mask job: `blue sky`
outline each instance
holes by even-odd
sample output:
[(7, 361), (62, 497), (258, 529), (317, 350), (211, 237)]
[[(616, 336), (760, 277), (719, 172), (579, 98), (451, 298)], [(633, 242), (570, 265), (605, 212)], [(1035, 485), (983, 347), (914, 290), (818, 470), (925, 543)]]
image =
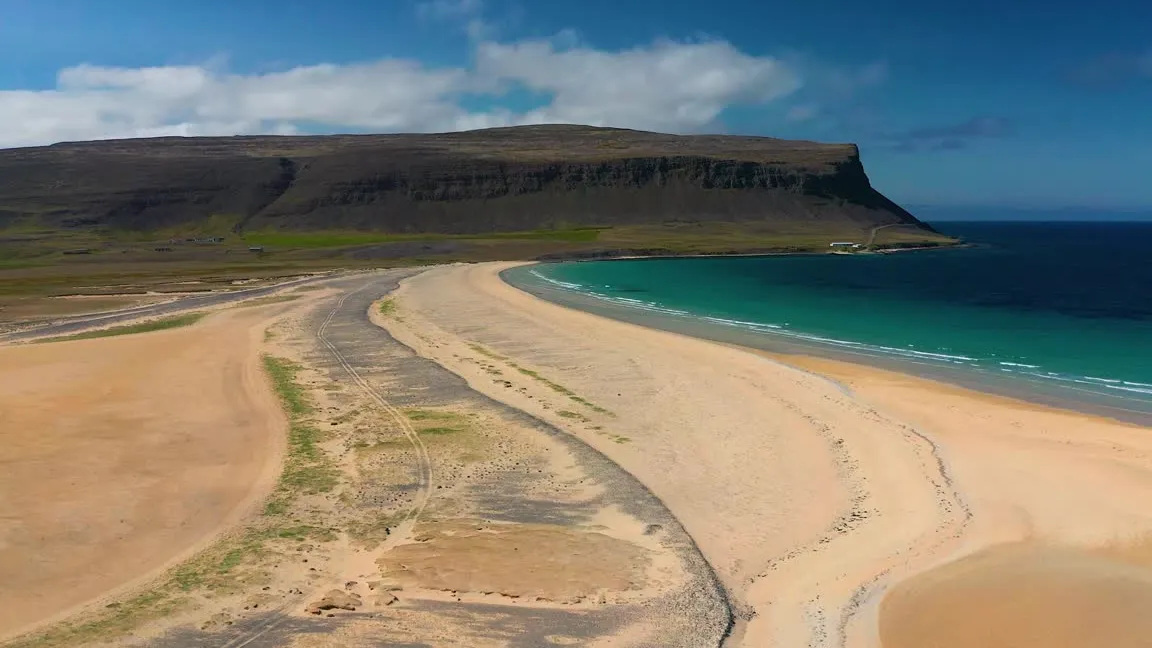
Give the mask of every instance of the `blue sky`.
[(642, 0), (588, 0), (550, 3), (479, 0), (274, 2), (204, 0), (184, 3), (128, 0), (0, 0), (0, 146), (27, 146), (74, 139), (181, 134), (439, 131), (507, 124), (567, 121), (688, 133), (716, 131), (859, 143), (874, 184), (900, 203), (939, 205), (1082, 206), (1152, 210), (1152, 4), (1145, 0), (953, 2), (944, 7), (904, 0), (802, 2)]

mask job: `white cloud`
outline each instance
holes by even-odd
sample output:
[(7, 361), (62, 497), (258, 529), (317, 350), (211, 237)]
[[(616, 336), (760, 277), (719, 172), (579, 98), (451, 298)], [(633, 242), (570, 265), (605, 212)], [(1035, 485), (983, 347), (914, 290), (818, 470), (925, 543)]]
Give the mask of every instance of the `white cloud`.
[[(579, 45), (571, 33), (564, 38), (507, 43), (476, 42), (474, 67), (432, 68), (414, 60), (390, 59), (343, 65), (320, 64), (263, 74), (233, 74), (212, 65), (126, 68), (80, 65), (60, 70), (54, 90), (0, 90), (0, 147), (39, 145), (58, 141), (167, 135), (217, 135), (311, 131), (442, 131), (527, 123), (568, 122), (690, 133), (711, 127), (728, 106), (765, 103), (792, 93), (801, 83), (792, 67), (773, 58), (747, 55), (724, 41), (690, 42), (663, 41), (624, 51), (607, 51)], [(544, 108), (517, 111), (512, 104), (481, 112), (467, 111), (460, 103), (465, 94), (488, 93), (499, 99), (518, 84), (552, 98)]]
[(55, 91), (0, 91), (0, 146), (35, 145), (65, 140), (174, 135), (217, 135), (296, 132), (301, 124), (314, 124), (326, 129), (409, 130), (433, 130), (449, 128), (464, 112), (455, 102), (458, 95), (469, 88), (469, 74), (462, 69), (428, 69), (413, 61), (387, 60), (364, 64), (307, 66), (263, 75), (220, 74), (201, 67), (111, 68), (83, 65), (60, 71)]
[(520, 117), (523, 122), (538, 123), (563, 122), (675, 131), (695, 131), (713, 124), (722, 111), (730, 105), (766, 103), (797, 90), (801, 80), (786, 66), (772, 58), (750, 56), (721, 41), (686, 43), (663, 41), (646, 47), (617, 52), (608, 52), (579, 46), (564, 48), (549, 40), (532, 40), (512, 44), (482, 43), (477, 50), (477, 70), (483, 76), (520, 83), (532, 90), (552, 95), (551, 104)]

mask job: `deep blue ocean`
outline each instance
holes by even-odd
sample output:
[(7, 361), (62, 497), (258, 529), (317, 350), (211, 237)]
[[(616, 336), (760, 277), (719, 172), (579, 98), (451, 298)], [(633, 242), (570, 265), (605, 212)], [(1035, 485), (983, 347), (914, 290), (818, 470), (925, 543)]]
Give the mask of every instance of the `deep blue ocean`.
[(874, 364), (1051, 404), (1060, 404), (1142, 422), (1152, 415), (1152, 223), (954, 223), (935, 225), (943, 233), (960, 236), (975, 245), (968, 248), (875, 255), (831, 255), (633, 260), (555, 263), (517, 268), (504, 273), (510, 283), (552, 301), (655, 327), (784, 352), (811, 353)]

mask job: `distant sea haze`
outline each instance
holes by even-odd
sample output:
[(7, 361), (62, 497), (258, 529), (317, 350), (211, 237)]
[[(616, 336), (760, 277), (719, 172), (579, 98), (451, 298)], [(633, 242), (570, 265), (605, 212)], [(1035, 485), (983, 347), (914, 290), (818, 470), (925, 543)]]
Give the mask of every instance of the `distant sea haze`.
[(1152, 206), (1135, 206), (1128, 208), (1094, 208), (1082, 207), (1044, 208), (971, 206), (907, 205), (907, 209), (921, 220), (932, 223), (962, 222), (1152, 222)]
[(660, 328), (772, 350), (807, 353), (872, 364), (1045, 403), (1075, 408), (1147, 424), (1152, 416), (1152, 222), (946, 222), (936, 228), (974, 243), (970, 248), (877, 255), (673, 259), (559, 263), (516, 268), (505, 272), (505, 280), (541, 297), (594, 312)]

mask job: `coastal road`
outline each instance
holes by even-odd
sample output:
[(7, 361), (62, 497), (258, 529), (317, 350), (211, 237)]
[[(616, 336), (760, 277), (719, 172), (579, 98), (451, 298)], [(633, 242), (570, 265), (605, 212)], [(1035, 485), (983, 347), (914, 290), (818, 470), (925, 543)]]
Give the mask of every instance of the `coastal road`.
[(204, 308), (222, 305), (270, 295), (278, 291), (329, 280), (332, 275), (317, 275), (294, 279), (267, 286), (178, 297), (171, 301), (144, 306), (99, 313), (56, 318), (46, 325), (0, 334), (0, 343), (23, 341), (41, 337), (66, 335), (143, 318), (150, 318)]
[(877, 234), (879, 230), (891, 227), (902, 225), (904, 223), (894, 223), (892, 224), (884, 225), (875, 227), (871, 229), (870, 235), (868, 240), (865, 244), (865, 248), (872, 246), (876, 238)]

